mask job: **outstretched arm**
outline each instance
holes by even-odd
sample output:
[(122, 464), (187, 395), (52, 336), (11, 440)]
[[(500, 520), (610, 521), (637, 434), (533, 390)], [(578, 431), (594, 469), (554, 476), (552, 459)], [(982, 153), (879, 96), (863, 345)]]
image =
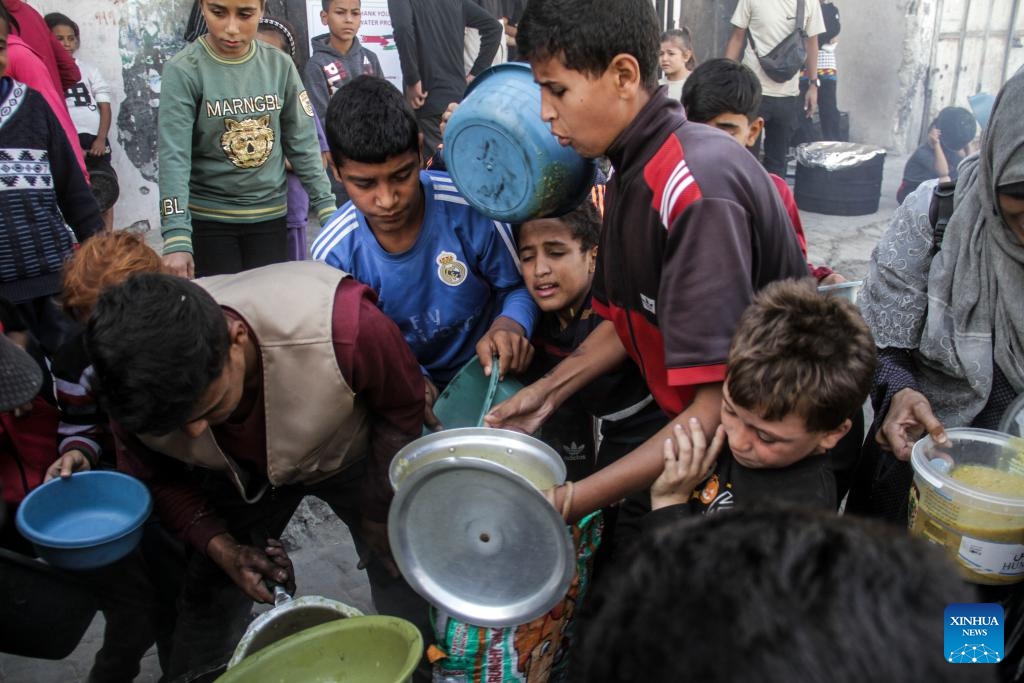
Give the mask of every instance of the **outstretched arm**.
[[(640, 446), (618, 460), (580, 481), (575, 483), (573, 502), (567, 516), (568, 520), (578, 520), (593, 511), (611, 504), (630, 494), (650, 487), (664, 469), (664, 444), (666, 440), (676, 438), (675, 425), (680, 425), (683, 430), (689, 429), (690, 418), (697, 418), (707, 440), (716, 434), (720, 421), (721, 383), (698, 386), (694, 399), (679, 415)], [(562, 509), (564, 490), (560, 488), (555, 491), (555, 509)]]
[(572, 354), (561, 362), (550, 372), (539, 380), (521, 390), (511, 398), (494, 407), (484, 420), (488, 426), (514, 429), (527, 433), (534, 433), (565, 400), (599, 376), (615, 368), (628, 357), (618, 337), (611, 322), (605, 321), (598, 325)]

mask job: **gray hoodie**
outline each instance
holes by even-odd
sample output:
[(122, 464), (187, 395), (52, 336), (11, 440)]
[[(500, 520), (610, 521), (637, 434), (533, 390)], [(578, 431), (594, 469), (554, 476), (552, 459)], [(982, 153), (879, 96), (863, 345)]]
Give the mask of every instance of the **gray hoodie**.
[(383, 76), (378, 58), (372, 51), (362, 46), (357, 38), (353, 38), (353, 44), (347, 54), (343, 55), (330, 45), (330, 33), (314, 37), (311, 42), (313, 50), (304, 71), (305, 86), (316, 113), (323, 121), (331, 97), (337, 90), (359, 75)]

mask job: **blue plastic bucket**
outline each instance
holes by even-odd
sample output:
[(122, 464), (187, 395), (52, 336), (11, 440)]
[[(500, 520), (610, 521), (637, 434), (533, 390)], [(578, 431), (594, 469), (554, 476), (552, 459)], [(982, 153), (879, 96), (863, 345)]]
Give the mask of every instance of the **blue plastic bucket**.
[(128, 554), (138, 543), (143, 532), (143, 525), (152, 510), (152, 499), (146, 486), (133, 477), (113, 471), (90, 471), (73, 474), (69, 479), (56, 478), (33, 490), (19, 506), (16, 518), (17, 528), (33, 545), (41, 558), (55, 566), (73, 570), (91, 569), (109, 564)]
[(472, 206), (488, 217), (506, 222), (520, 223), (531, 219), (564, 215), (578, 206), (586, 197), (594, 181), (595, 165), (568, 147), (561, 146), (540, 117), (541, 94), (528, 65), (520, 63), (506, 63), (491, 68), (480, 74), (467, 89), (466, 97), (450, 118), (445, 130), (443, 154), (447, 169), (458, 189)]

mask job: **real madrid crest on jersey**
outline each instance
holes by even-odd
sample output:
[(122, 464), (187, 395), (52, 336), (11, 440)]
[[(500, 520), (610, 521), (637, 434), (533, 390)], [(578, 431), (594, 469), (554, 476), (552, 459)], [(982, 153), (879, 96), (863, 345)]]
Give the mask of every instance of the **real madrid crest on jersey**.
[(225, 119), (225, 131), (221, 137), (221, 146), (227, 157), (237, 168), (256, 168), (262, 166), (268, 159), (273, 148), (275, 137), (274, 131), (270, 126), (270, 115), (265, 115), (260, 117), (241, 120)]
[(465, 264), (457, 260), (456, 255), (451, 252), (443, 251), (434, 259), (438, 265), (438, 278), (445, 284), (454, 287), (462, 284), (465, 280), (467, 273), (467, 268)]

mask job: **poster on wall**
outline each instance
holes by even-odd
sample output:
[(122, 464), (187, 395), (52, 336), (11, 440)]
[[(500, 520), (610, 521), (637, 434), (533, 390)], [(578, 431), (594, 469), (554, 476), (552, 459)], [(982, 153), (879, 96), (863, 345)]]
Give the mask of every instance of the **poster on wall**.
[[(385, 78), (402, 91), (401, 69), (398, 53), (393, 34), (387, 0), (361, 0), (361, 25), (358, 33), (358, 37), (363, 46), (375, 53), (379, 60)], [(321, 22), (320, 15), (322, 8), (322, 0), (306, 0), (308, 33), (311, 38), (328, 32), (328, 28)]]

